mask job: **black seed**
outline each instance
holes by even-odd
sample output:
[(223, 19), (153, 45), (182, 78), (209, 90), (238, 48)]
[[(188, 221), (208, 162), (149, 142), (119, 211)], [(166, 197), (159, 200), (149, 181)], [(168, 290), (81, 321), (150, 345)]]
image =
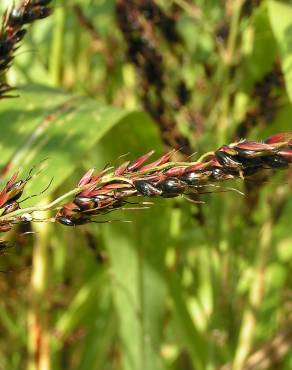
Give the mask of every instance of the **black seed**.
[(141, 194), (147, 196), (152, 196), (159, 195), (161, 194), (161, 190), (158, 189), (154, 186), (148, 182), (144, 180), (137, 180), (139, 181), (135, 181), (134, 185), (137, 191)]
[(185, 185), (179, 179), (175, 177), (170, 177), (158, 184), (159, 189), (163, 192), (162, 193), (161, 196), (166, 197), (174, 197), (178, 195), (183, 193), (185, 189)]

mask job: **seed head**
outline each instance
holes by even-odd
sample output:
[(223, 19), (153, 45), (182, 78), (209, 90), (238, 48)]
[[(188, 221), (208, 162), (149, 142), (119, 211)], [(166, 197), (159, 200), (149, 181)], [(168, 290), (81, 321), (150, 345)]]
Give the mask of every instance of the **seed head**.
[(143, 165), (154, 152), (149, 152), (133, 161), (124, 162), (110, 173), (101, 172), (95, 176), (93, 170), (89, 170), (79, 181), (79, 185), (90, 186), (77, 194), (73, 200), (63, 206), (56, 216), (56, 221), (71, 226), (91, 222), (93, 216), (104, 214), (123, 207), (127, 204), (129, 197), (136, 196), (170, 198), (182, 195), (199, 194), (204, 193), (208, 187), (214, 188), (214, 182), (225, 181), (232, 179), (248, 177), (264, 169), (275, 169), (288, 167), (292, 162), (292, 150), (291, 145), (292, 133), (275, 134), (263, 142), (245, 140), (222, 146), (218, 149), (203, 156), (196, 162), (172, 162), (171, 157), (174, 151), (165, 154), (149, 164)]

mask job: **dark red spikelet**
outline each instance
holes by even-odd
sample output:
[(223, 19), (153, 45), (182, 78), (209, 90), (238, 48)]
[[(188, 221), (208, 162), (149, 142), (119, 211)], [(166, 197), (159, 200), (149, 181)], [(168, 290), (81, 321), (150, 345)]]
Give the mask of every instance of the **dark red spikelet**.
[(127, 161), (123, 163), (118, 167), (116, 169), (114, 172), (115, 176), (119, 176), (123, 174), (128, 167), (128, 166), (130, 163), (130, 161)]
[(129, 172), (132, 172), (136, 170), (146, 161), (147, 161), (154, 152), (154, 150), (153, 150), (149, 152), (135, 160), (136, 161), (131, 162), (127, 168), (128, 173)]
[(83, 177), (79, 180), (78, 185), (78, 186), (82, 186), (88, 184), (92, 178), (93, 172), (94, 174), (94, 170), (93, 168), (89, 170), (82, 176)]
[(18, 171), (14, 173), (0, 193), (0, 207), (3, 207), (8, 200), (9, 200), (9, 196), (7, 192), (7, 188), (8, 190), (14, 183), (17, 178), (19, 172)]
[(161, 157), (157, 160), (147, 165), (143, 166), (140, 170), (142, 172), (156, 167), (166, 163), (169, 162), (169, 161), (171, 157), (176, 151), (177, 150), (172, 150)]
[(261, 143), (249, 141), (243, 141), (234, 145), (234, 148), (237, 150), (241, 150), (241, 153), (239, 154), (244, 154), (244, 151), (263, 152), (261, 151), (272, 150), (274, 149), (272, 146), (265, 143)]
[(285, 159), (288, 163), (292, 163), (292, 150), (288, 150), (284, 151), (284, 149), (282, 152), (282, 150), (278, 152), (278, 156), (279, 155)]
[(182, 176), (185, 172), (188, 167), (184, 166), (185, 167), (175, 167), (171, 168), (164, 172), (165, 176), (170, 177)]
[(292, 145), (292, 132), (287, 132), (289, 133), (279, 133), (271, 136), (264, 141), (264, 143), (269, 144), (286, 143), (287, 143), (287, 145), (291, 147)]
[(198, 163), (185, 168), (185, 169), (184, 173), (188, 173), (192, 172), (201, 171), (207, 167), (208, 165), (207, 161), (202, 163)]

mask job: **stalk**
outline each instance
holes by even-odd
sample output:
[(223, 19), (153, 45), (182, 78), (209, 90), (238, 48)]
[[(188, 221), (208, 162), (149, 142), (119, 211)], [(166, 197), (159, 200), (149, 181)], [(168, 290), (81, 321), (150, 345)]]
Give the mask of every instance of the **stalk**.
[(65, 0), (60, 0), (60, 5), (55, 9), (54, 21), (53, 34), (51, 50), (51, 56), (49, 66), (50, 64), (50, 70), (51, 82), (53, 86), (60, 86), (62, 81), (63, 56), (64, 50), (64, 41), (65, 25), (66, 13), (65, 4)]
[(262, 228), (256, 264), (254, 268), (254, 279), (249, 292), (248, 303), (243, 315), (240, 331), (238, 343), (232, 367), (232, 370), (242, 370), (250, 352), (253, 344), (256, 329), (257, 315), (264, 295), (265, 279), (265, 273), (271, 245), (272, 233), (272, 219), (268, 217)]
[[(260, 235), (258, 254), (254, 269), (254, 282), (250, 289), (249, 293), (248, 304), (244, 312), (241, 325), (238, 343), (233, 363), (230, 368), (233, 370), (240, 370), (249, 368), (248, 362), (256, 331), (257, 317), (259, 309), (264, 297), (265, 281), (265, 274), (272, 245), (273, 228), (281, 215), (286, 198), (289, 193), (289, 187), (283, 187), (276, 195), (277, 202), (273, 203), (273, 207), (266, 212), (266, 221), (263, 226)], [(277, 351), (273, 351), (274, 357), (278, 357)], [(283, 345), (283, 350), (285, 349), (285, 345)]]
[(200, 9), (194, 4), (190, 5), (186, 0), (172, 0), (173, 3), (177, 5), (182, 9), (190, 16), (195, 19), (200, 19), (202, 15), (202, 13)]
[(232, 16), (231, 21), (230, 31), (227, 43), (227, 48), (225, 56), (225, 61), (226, 65), (231, 66), (234, 60), (234, 54), (236, 46), (236, 42), (238, 34), (239, 23), (240, 19), (241, 10), (245, 0), (236, 0), (234, 1), (233, 2), (233, 12)]
[(31, 280), (31, 305), (28, 314), (28, 353), (29, 357), (27, 368), (27, 370), (51, 370), (50, 341), (50, 334), (48, 321), (46, 292), (48, 283), (48, 265), (49, 229), (49, 224), (45, 223), (40, 224), (35, 224), (34, 228), (36, 232), (36, 241), (34, 246), (33, 261)]

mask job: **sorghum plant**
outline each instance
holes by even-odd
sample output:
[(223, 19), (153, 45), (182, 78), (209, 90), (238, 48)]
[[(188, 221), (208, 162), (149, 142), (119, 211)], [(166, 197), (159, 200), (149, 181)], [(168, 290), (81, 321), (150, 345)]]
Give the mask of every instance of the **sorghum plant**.
[(245, 140), (221, 147), (217, 150), (204, 155), (196, 162), (177, 163), (170, 160), (172, 153), (168, 153), (150, 164), (143, 164), (153, 153), (148, 153), (132, 162), (128, 161), (123, 163), (111, 174), (101, 173), (93, 176), (93, 169), (86, 173), (81, 179), (78, 185), (89, 187), (76, 195), (73, 201), (63, 206), (56, 216), (57, 221), (69, 226), (73, 226), (90, 222), (92, 216), (102, 214), (125, 206), (129, 197), (137, 195), (148, 197), (155, 197), (172, 198), (180, 195), (197, 194), (203, 193), (215, 183), (219, 181), (224, 181), (236, 178), (245, 178), (265, 169), (287, 168), (292, 162), (292, 134), (276, 134), (260, 143)]
[[(0, 122), (1, 126), (0, 245), (0, 290), (3, 297), (0, 306), (0, 368), (14, 370), (25, 368), (29, 370), (58, 369), (200, 370), (291, 368), (291, 357), (287, 356), (291, 343), (291, 235), (290, 226), (292, 149), (290, 79), (287, 68), (292, 10), (282, 2), (230, 0), (223, 2), (173, 0), (87, 1), (20, 1), (12, 4), (3, 17), (0, 45), (2, 82), (0, 97), (14, 96), (9, 85), (19, 87), (19, 99), (1, 100)], [(278, 37), (284, 45), (277, 49), (271, 27), (284, 31)], [(28, 36), (29, 23), (52, 14), (46, 22), (36, 22)], [(154, 151), (167, 154), (154, 158)], [(153, 121), (141, 111), (141, 107), (149, 113)], [(119, 158), (128, 151), (129, 160)]]
[[(146, 154), (133, 161), (127, 161), (123, 163), (114, 170), (106, 169), (99, 173), (95, 174), (93, 169), (89, 170), (80, 180), (76, 188), (67, 195), (75, 194), (73, 201), (63, 205), (55, 217), (56, 222), (69, 226), (76, 226), (96, 221), (92, 218), (127, 206), (129, 198), (136, 196), (171, 198), (179, 196), (204, 193), (214, 188), (225, 189), (215, 183), (239, 178), (245, 179), (263, 170), (268, 170), (286, 168), (292, 163), (292, 133), (274, 134), (263, 142), (256, 142), (244, 140), (228, 145), (224, 145), (215, 151), (204, 154), (196, 162), (175, 162), (171, 160), (173, 152), (169, 152), (153, 162), (145, 164), (153, 153), (153, 151)], [(27, 183), (32, 177), (32, 169), (26, 179), (16, 181), (18, 173), (14, 174), (0, 193), (0, 207), (3, 211), (0, 220), (2, 232), (9, 231), (14, 223), (33, 221), (32, 213), (39, 208), (20, 209), (19, 200)], [(58, 204), (64, 197), (63, 195), (60, 200), (55, 201), (51, 204), (40, 209), (49, 209)]]

